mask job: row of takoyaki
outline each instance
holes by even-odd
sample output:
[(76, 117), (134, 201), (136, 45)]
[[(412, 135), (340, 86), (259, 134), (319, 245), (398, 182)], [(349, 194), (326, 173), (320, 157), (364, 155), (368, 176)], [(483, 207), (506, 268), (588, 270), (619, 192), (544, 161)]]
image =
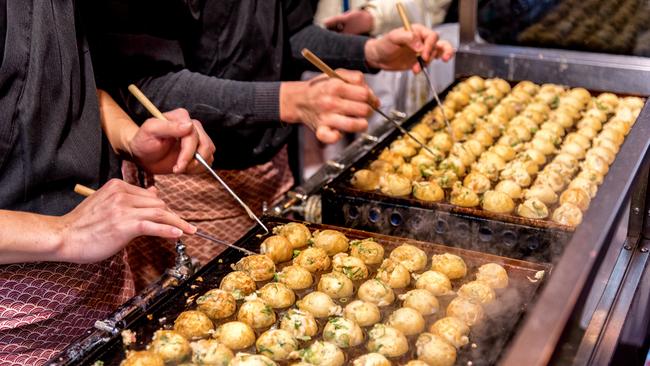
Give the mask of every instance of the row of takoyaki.
[[(298, 223), (290, 223), (273, 230), (278, 234), (265, 239), (265, 254), (247, 256), (232, 266), (235, 270), (222, 279), (219, 289), (211, 289), (196, 299), (196, 309), (183, 312), (175, 319), (173, 329), (157, 331), (145, 351), (130, 352), (123, 366), (176, 364), (211, 365), (268, 365), (299, 359), (298, 365), (340, 366), (346, 362), (345, 349), (363, 346), (369, 352), (352, 361), (352, 365), (391, 365), (389, 359), (404, 356), (413, 345), (418, 359), (410, 361), (407, 365), (454, 365), (457, 349), (469, 343), (470, 327), (480, 321), (484, 315), (482, 305), (494, 301), (498, 290), (508, 286), (508, 274), (502, 266), (491, 262), (478, 268), (475, 280), (465, 283), (453, 292), (452, 281), (467, 277), (468, 269), (462, 257), (448, 253), (428, 257), (424, 251), (414, 245), (404, 244), (394, 249), (384, 259), (384, 247), (371, 239), (349, 241), (345, 235), (335, 230), (323, 230), (312, 234), (306, 226)], [(277, 257), (273, 243), (283, 241), (291, 248), (301, 249), (290, 264), (277, 273), (274, 261)], [(445, 316), (431, 321), (432, 314), (440, 313), (438, 297), (457, 295), (447, 306)], [(401, 306), (390, 312), (385, 311), (397, 301), (401, 299)], [(294, 292), (313, 287), (317, 290), (301, 295)], [(256, 354), (234, 352), (249, 351), (254, 346)], [(318, 284), (314, 286), (314, 274), (318, 274)], [(408, 337), (417, 336), (412, 346)]]

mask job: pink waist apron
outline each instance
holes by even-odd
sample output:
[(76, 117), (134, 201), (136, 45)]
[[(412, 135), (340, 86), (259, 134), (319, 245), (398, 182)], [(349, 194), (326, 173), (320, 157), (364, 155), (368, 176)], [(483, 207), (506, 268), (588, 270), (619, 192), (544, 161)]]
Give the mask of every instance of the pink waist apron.
[(111, 258), (96, 264), (40, 263), (0, 265), (0, 365), (42, 365), (93, 326), (95, 321), (107, 317), (121, 304), (134, 295), (134, 287), (124, 250)]
[[(155, 183), (160, 195), (170, 208), (186, 220), (197, 226), (201, 230), (215, 237), (231, 243), (237, 240), (255, 224), (241, 207), (211, 175), (205, 173), (198, 175), (164, 175), (155, 177)], [(293, 177), (289, 167), (287, 150), (285, 146), (270, 162), (244, 170), (219, 170), (218, 174), (257, 215), (261, 214), (263, 202), (270, 204), (290, 189), (293, 184)], [(136, 287), (138, 291), (162, 275), (165, 269), (173, 267), (175, 257), (174, 242), (147, 237), (135, 240), (127, 249), (129, 254), (129, 263), (134, 275)], [(204, 264), (223, 251), (224, 247), (197, 237), (185, 236), (183, 240), (187, 247), (187, 253)]]

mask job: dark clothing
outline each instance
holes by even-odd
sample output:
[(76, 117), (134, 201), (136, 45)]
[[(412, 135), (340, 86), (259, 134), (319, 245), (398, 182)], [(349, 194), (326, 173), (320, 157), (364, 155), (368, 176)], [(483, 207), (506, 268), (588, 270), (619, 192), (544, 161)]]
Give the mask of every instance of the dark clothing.
[(73, 1), (9, 0), (0, 10), (3, 14), (0, 19), (6, 19), (6, 29), (2, 30), (5, 51), (0, 71), (0, 160), (0, 208), (56, 215), (67, 213), (81, 201), (82, 197), (73, 192), (74, 184), (79, 183), (95, 188), (108, 179), (120, 175), (117, 160), (101, 130), (93, 71), (85, 40), (78, 32)]
[[(128, 19), (143, 19), (137, 15), (137, 6), (125, 7), (116, 5), (125, 0), (104, 0), (100, 18), (106, 18), (107, 11), (124, 20), (112, 22), (121, 25), (121, 30), (101, 22), (99, 16), (92, 22), (100, 33), (93, 43), (93, 53), (105, 61), (100, 69), (101, 80), (111, 81), (113, 88), (135, 82), (163, 111), (179, 107), (187, 108), (191, 115), (202, 122), (216, 145), (215, 167), (229, 169), (241, 169), (268, 161), (285, 145), (295, 127), (280, 122), (279, 99), (280, 81), (297, 80), (303, 71), (311, 68), (299, 53), (302, 48), (308, 47), (332, 66), (366, 70), (364, 54), (365, 37), (339, 35), (312, 25), (313, 5), (310, 1), (287, 0), (219, 0), (189, 1), (184, 12), (172, 5), (175, 1), (167, 0), (162, 8), (176, 13), (166, 15), (160, 7), (155, 15), (161, 20), (159, 24), (129, 25)], [(123, 35), (115, 36), (121, 32), (141, 32), (160, 37), (176, 37), (178, 44), (154, 55), (128, 52), (128, 58), (116, 58), (118, 45), (124, 56), (124, 48), (131, 48)], [(142, 118), (148, 116), (135, 99), (124, 94), (127, 109)], [(111, 70), (131, 70), (126, 78), (117, 76)], [(180, 53), (184, 61), (182, 66), (171, 62)], [(130, 38), (138, 42), (143, 38)], [(166, 28), (163, 24), (175, 24)]]

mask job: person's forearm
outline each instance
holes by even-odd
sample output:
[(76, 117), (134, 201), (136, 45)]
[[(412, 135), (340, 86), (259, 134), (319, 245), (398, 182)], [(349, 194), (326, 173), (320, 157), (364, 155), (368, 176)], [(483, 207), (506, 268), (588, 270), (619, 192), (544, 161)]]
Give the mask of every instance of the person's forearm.
[(99, 103), (101, 124), (102, 128), (115, 152), (121, 155), (131, 156), (129, 149), (129, 142), (137, 132), (138, 127), (128, 115), (107, 92), (98, 89), (97, 94)]
[(365, 51), (365, 45), (369, 37), (335, 33), (314, 25), (311, 25), (294, 34), (290, 39), (293, 58), (299, 61), (302, 66), (306, 69), (313, 70), (313, 66), (303, 58), (300, 52), (304, 48), (308, 48), (315, 54), (333, 68), (344, 68), (361, 71), (367, 73), (376, 71), (369, 68), (366, 62)]
[[(280, 119), (279, 104), (280, 82), (247, 82), (227, 80), (204, 75), (186, 70), (182, 70), (158, 76), (147, 77), (135, 83), (152, 101), (160, 110), (170, 110), (181, 107), (187, 109), (192, 117), (201, 121), (205, 127), (211, 129), (216, 123), (221, 128), (258, 127), (279, 126)], [(127, 97), (128, 108), (141, 118), (149, 117), (147, 112), (135, 98)]]
[(43, 261), (55, 261), (59, 260), (59, 254), (63, 245), (61, 222), (58, 217), (41, 215), (23, 212), (0, 210), (0, 264), (21, 263)]

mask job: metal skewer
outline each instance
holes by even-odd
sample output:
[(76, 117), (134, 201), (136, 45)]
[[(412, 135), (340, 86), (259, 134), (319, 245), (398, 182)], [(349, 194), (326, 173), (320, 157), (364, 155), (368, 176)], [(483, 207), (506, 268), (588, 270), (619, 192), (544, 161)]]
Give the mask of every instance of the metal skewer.
[[(323, 61), (309, 50), (305, 48), (300, 52), (304, 57), (316, 67), (331, 78), (335, 78), (349, 84), (349, 82), (332, 69)], [(375, 96), (372, 100), (366, 103), (377, 113), (397, 127), (401, 132), (408, 136), (428, 152), (434, 156), (438, 155), (433, 152), (430, 148), (420, 141), (406, 129), (402, 127), (400, 123), (387, 115), (376, 106), (378, 102)]]
[[(254, 255), (258, 253), (256, 253), (247, 249), (228, 243), (222, 240), (216, 238), (210, 235), (197, 230), (195, 233), (195, 235), (220, 245), (226, 246), (242, 252), (248, 255)], [(83, 196), (87, 197), (95, 193), (95, 190), (86, 186), (80, 184), (76, 184), (74, 188), (74, 192)], [(184, 245), (182, 249), (179, 253), (182, 252), (182, 255), (184, 255)], [(177, 241), (177, 247), (179, 244)]]
[[(270, 232), (268, 229), (255, 214), (246, 203), (243, 202), (240, 198), (221, 178), (204, 159), (197, 151), (194, 155), (195, 159), (212, 175), (226, 190), (244, 209), (250, 218), (257, 222), (262, 227), (266, 234)], [(131, 84), (128, 89), (141, 104), (156, 118), (167, 121), (166, 117), (158, 109), (135, 85)]]
[[(433, 76), (429, 72), (427, 68), (425, 63), (420, 54), (417, 54), (416, 58), (419, 64), (424, 75), (437, 103), (440, 108), (441, 112), (449, 133), (452, 138), (451, 127), (436, 89), (433, 82)], [(407, 31), (412, 32), (412, 29), (410, 21), (406, 13), (406, 10), (401, 2), (397, 2), (396, 5), (398, 12), (403, 23), (404, 27)]]

